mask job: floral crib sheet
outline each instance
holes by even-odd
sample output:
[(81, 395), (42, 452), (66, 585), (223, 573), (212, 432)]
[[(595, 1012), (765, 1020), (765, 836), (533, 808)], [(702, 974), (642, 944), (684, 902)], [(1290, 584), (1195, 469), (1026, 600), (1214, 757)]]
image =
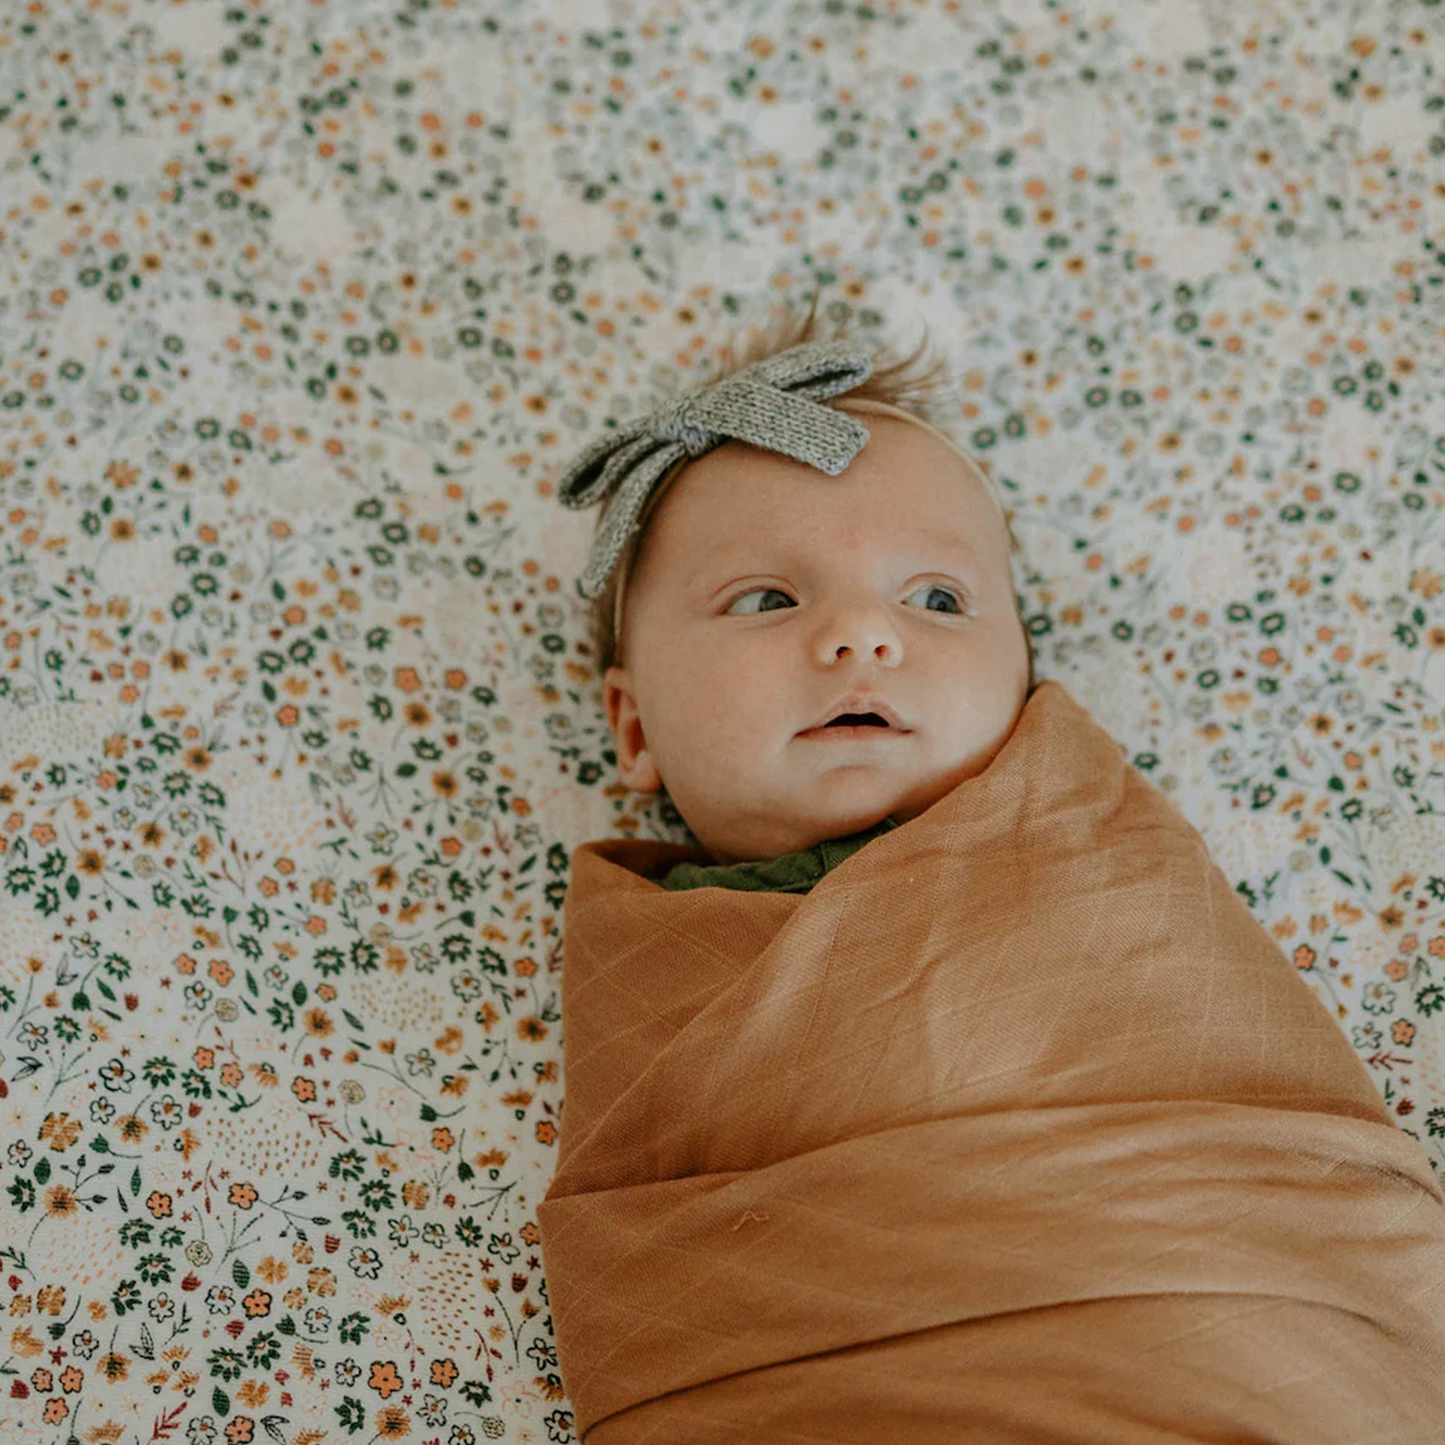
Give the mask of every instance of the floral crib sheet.
[(683, 838), (676, 814), (617, 786), (581, 604), (571, 592), (595, 519), (558, 508), (552, 481), (596, 429), (706, 375), (717, 340), (821, 290), (824, 317), (905, 348), (924, 319), (958, 378), (955, 431), (1009, 493), (1022, 549), (1017, 582), (1037, 654), (1205, 833), (1220, 865), (1333, 1013), (1405, 1129), (1445, 1159), (1445, 826), (1442, 809), (1445, 186), (1445, 7), (1430, 0), (964, 4), (958, 2), (444, 4), (436, 0), (50, 0), (0, 17), (0, 1413), (13, 1439), (42, 1442), (571, 1441), (575, 1430), (554, 1347), (535, 1207), (549, 1179), (562, 1120), (559, 917), (571, 847), (609, 832)]

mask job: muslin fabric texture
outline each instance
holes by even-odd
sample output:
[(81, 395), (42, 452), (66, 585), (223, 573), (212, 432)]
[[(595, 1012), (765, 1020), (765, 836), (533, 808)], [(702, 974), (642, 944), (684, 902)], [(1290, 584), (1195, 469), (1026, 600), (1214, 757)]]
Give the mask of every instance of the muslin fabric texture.
[(806, 894), (660, 888), (655, 879), (699, 850), (645, 839), (590, 842), (575, 849), (564, 917), (564, 1109), (558, 1168), (538, 1215), (562, 1376), (587, 1445), (725, 1441), (1121, 1445), (1206, 1441), (1317, 1445), (1435, 1445), (1445, 1438), (1445, 1207), (1424, 1150), (1394, 1120), (1334, 1019), (1213, 863), (1204, 840), (1058, 681), (1042, 681), (989, 768), (837, 865)]

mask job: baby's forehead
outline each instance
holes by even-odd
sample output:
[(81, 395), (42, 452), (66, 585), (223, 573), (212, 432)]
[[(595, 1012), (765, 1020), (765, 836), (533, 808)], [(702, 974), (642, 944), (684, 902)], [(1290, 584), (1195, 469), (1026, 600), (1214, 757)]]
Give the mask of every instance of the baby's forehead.
[(705, 591), (734, 572), (776, 571), (790, 575), (795, 568), (808, 573), (836, 566), (939, 571), (960, 577), (975, 586), (986, 586), (990, 578), (1009, 575), (1009, 545), (982, 514), (929, 505), (859, 509), (856, 499), (836, 491), (825, 513), (795, 510), (788, 502), (788, 492), (779, 492), (779, 505), (753, 510), (744, 498), (733, 497), (728, 507), (710, 514), (695, 513), (683, 526), (664, 529), (666, 535), (655, 540), (651, 549), (671, 587)]
[(971, 459), (923, 429), (894, 419), (869, 416), (870, 440), (837, 477), (779, 454), (733, 441), (718, 447), (681, 469), (660, 509), (674, 520), (662, 529), (687, 536), (693, 550), (712, 547), (729, 537), (782, 527), (835, 535), (856, 526), (879, 538), (896, 537), (911, 541), (915, 534), (950, 529), (965, 533), (981, 551), (992, 547), (1005, 534), (1002, 516), (987, 479)]

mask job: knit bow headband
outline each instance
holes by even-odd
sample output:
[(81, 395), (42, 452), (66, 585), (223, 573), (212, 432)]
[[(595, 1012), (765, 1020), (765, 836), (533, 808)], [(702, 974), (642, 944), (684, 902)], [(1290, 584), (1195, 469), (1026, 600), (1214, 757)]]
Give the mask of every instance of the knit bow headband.
[[(577, 588), (582, 598), (595, 599), (605, 588), (657, 487), (682, 465), (733, 439), (788, 456), (832, 476), (840, 475), (872, 435), (861, 422), (820, 400), (860, 386), (873, 372), (872, 357), (837, 341), (804, 343), (774, 355), (665, 406), (594, 442), (569, 465), (558, 485), (560, 501), (573, 510), (608, 502)], [(1003, 506), (986, 473), (951, 438), (911, 412), (875, 399), (848, 399), (841, 407), (900, 418), (929, 432), (970, 465), (984, 485), (992, 505), (1007, 524)], [(620, 580), (615, 602), (614, 635), (620, 635), (623, 589)]]
[(767, 358), (679, 400), (670, 403), (595, 441), (574, 460), (558, 483), (559, 501), (571, 509), (608, 502), (577, 590), (587, 599), (602, 593), (656, 484), (680, 461), (697, 459), (730, 439), (786, 455), (830, 475), (840, 475), (871, 436), (865, 425), (820, 401), (862, 385), (874, 368), (869, 355), (835, 341), (804, 343)]

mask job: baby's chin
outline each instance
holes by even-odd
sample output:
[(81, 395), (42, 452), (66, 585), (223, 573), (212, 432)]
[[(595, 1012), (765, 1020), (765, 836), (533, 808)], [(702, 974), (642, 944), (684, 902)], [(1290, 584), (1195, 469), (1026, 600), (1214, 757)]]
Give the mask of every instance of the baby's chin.
[(738, 862), (767, 860), (809, 850), (818, 844), (868, 831), (887, 820), (898, 826), (922, 814), (948, 793), (955, 782), (946, 777), (912, 781), (911, 786), (898, 777), (887, 782), (877, 776), (867, 778), (861, 770), (848, 777), (835, 772), (820, 786), (817, 779), (785, 799), (777, 798), (765, 819), (757, 815), (746, 820), (734, 814), (722, 826), (692, 831), (713, 863), (727, 866)]
[(887, 819), (899, 826), (925, 812), (950, 791), (953, 785), (947, 778), (915, 783), (912, 787), (863, 788), (853, 797), (835, 796), (817, 799), (813, 807), (803, 809), (807, 820), (804, 830), (818, 842), (849, 836), (871, 829)]

